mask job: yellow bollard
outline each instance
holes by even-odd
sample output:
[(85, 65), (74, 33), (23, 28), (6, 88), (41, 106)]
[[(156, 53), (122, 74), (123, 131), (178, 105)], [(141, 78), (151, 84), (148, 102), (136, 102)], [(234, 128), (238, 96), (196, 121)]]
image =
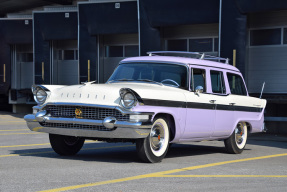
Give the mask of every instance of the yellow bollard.
[(88, 60), (88, 82), (90, 82), (90, 60)]

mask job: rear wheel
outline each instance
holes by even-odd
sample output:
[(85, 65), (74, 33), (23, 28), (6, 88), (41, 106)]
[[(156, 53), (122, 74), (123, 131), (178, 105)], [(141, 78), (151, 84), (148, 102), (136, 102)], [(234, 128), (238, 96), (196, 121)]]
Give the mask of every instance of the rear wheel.
[(244, 150), (247, 140), (247, 134), (248, 134), (247, 130), (247, 126), (245, 122), (239, 122), (236, 127), (234, 131), (230, 137), (228, 139), (224, 140), (225, 146), (228, 152), (234, 154), (240, 154)]
[(170, 138), (169, 129), (169, 122), (163, 117), (159, 117), (155, 119), (150, 133), (149, 136), (144, 139), (141, 139), (137, 140), (136, 145), (138, 155), (142, 161), (143, 160), (145, 162), (156, 163), (161, 161), (165, 156), (168, 150), (169, 144), (169, 136)]
[(78, 153), (82, 147), (84, 143), (85, 139), (83, 138), (71, 136), (57, 135), (53, 134), (49, 134), (49, 137), (50, 143), (53, 149), (56, 153), (60, 155), (67, 156), (74, 155)]

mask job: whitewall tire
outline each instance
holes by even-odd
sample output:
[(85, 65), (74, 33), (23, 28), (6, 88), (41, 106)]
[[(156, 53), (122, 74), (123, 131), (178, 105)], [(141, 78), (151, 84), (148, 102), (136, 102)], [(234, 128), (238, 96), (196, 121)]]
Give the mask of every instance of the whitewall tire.
[(138, 139), (136, 145), (138, 154), (141, 160), (146, 161), (144, 162), (156, 163), (161, 161), (165, 156), (168, 150), (169, 144), (170, 133), (169, 132), (169, 122), (163, 117), (158, 117), (154, 119), (154, 122), (150, 133), (149, 136), (144, 139)]
[(239, 122), (236, 127), (234, 131), (230, 137), (228, 139), (224, 140), (225, 146), (228, 152), (234, 154), (241, 154), (244, 149), (246, 145), (248, 132), (246, 123), (244, 122)]

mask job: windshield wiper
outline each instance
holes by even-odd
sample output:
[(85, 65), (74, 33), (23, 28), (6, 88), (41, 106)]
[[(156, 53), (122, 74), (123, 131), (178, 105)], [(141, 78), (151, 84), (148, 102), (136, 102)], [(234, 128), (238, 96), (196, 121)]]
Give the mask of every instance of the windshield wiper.
[(162, 83), (148, 79), (137, 79), (137, 81), (141, 81), (155, 83), (160, 85), (164, 85)]

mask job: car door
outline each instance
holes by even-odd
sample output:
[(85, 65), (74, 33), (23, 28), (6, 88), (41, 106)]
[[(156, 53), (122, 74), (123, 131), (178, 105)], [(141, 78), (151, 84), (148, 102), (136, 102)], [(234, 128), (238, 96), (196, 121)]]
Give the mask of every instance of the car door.
[[(186, 94), (187, 103), (187, 107), (186, 124), (183, 136), (182, 137), (183, 140), (190, 140), (200, 138), (209, 138), (212, 134), (214, 129), (215, 117), (215, 106), (212, 95), (207, 94), (207, 78), (206, 74), (207, 74), (205, 69), (197, 68), (191, 68), (191, 91)], [(202, 93), (196, 93), (195, 91), (197, 86), (202, 86)]]
[(234, 98), (227, 92), (227, 88), (225, 87), (228, 87), (227, 82), (226, 74), (222, 71), (215, 69), (211, 69), (210, 72), (211, 91), (213, 96), (215, 107), (215, 124), (213, 132), (212, 137), (216, 138), (220, 137), (229, 136), (233, 129), (235, 125), (234, 118), (234, 112), (233, 108), (234, 104)]

